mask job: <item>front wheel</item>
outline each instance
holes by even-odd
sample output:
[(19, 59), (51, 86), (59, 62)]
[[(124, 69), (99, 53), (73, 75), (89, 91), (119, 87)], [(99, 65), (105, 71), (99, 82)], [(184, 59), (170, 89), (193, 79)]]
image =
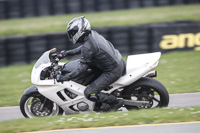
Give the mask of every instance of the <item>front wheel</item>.
[(164, 107), (168, 106), (169, 100), (169, 95), (166, 88), (158, 81), (152, 78), (143, 77), (134, 83), (125, 88), (124, 92), (123, 90), (124, 99), (131, 100), (141, 101), (145, 101), (149, 103), (145, 104), (141, 105), (143, 106), (135, 106), (125, 105), (125, 106), (128, 110), (133, 109), (147, 108)]
[(61, 115), (63, 112), (63, 110), (56, 104), (46, 98), (42, 96), (33, 96), (23, 95), (20, 102), (20, 109), (21, 111), (24, 116), (24, 117), (29, 118), (37, 117), (42, 116), (52, 116)]

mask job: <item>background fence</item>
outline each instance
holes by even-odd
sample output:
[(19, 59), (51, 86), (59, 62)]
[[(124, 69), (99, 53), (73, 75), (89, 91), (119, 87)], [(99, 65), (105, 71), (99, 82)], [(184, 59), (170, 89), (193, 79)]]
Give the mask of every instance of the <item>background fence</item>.
[(45, 16), (52, 15), (67, 14), (71, 13), (88, 12), (92, 12), (110, 10), (126, 9), (133, 8), (151, 7), (156, 6), (176, 5), (185, 4), (189, 4), (200, 3), (200, 0), (0, 0), (0, 19), (21, 18), (28, 17)]
[[(150, 24), (138, 26), (114, 27), (110, 27), (98, 28), (94, 29), (104, 36), (107, 39), (111, 41), (114, 45), (123, 55), (144, 53), (151, 52), (160, 51), (165, 52), (173, 50), (188, 50), (194, 49), (198, 50), (200, 47), (200, 22), (185, 21), (183, 22), (174, 22), (164, 23)], [(72, 49), (78, 45), (71, 45), (65, 33), (55, 33), (53, 34), (46, 34), (36, 35), (22, 36), (8, 37), (0, 38), (0, 66), (2, 66), (14, 64), (29, 63), (39, 58), (43, 52), (52, 48), (56, 47), (60, 51), (64, 49)], [(177, 43), (178, 38), (183, 44)]]

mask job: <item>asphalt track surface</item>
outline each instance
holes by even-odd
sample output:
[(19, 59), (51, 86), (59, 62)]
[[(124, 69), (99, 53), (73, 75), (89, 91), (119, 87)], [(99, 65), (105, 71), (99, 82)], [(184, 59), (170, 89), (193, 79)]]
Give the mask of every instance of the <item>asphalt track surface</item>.
[(155, 124), (147, 124), (141, 125), (123, 126), (103, 127), (97, 128), (91, 128), (67, 129), (60, 130), (44, 131), (40, 131), (40, 133), (199, 133), (200, 131), (200, 122), (183, 122), (181, 123), (173, 123)]
[[(196, 106), (200, 106), (200, 93), (186, 93), (182, 94), (171, 94), (170, 96), (170, 100), (168, 108), (169, 107), (183, 107)], [(3, 121), (15, 119), (24, 118), (20, 111), (20, 110), (19, 106), (14, 106), (16, 107), (4, 107), (0, 108), (0, 122)], [(199, 132), (197, 133), (200, 133), (200, 129)]]

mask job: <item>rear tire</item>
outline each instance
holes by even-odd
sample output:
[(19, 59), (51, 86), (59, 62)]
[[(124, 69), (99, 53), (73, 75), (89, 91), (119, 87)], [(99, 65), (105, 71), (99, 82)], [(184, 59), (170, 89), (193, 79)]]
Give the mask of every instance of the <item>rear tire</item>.
[[(147, 108), (164, 107), (168, 106), (169, 102), (169, 95), (167, 90), (163, 84), (162, 84), (158, 81), (152, 78), (142, 77), (142, 78), (130, 85), (125, 88), (122, 94), (124, 95), (124, 99), (128, 99), (129, 100), (133, 99), (139, 101), (147, 101), (149, 102), (148, 106), (144, 106), (146, 105), (139, 107), (135, 106), (131, 106), (125, 105), (125, 106), (128, 110), (132, 109)], [(153, 105), (156, 104), (157, 102), (157, 105)]]
[[(62, 115), (63, 113), (62, 107), (61, 109), (57, 104), (56, 104), (49, 100), (48, 99), (48, 103), (46, 103), (44, 108), (46, 108), (41, 112), (38, 111), (38, 107), (41, 103), (40, 100), (43, 96), (38, 97), (29, 95), (23, 95), (20, 101), (20, 107), (21, 113), (22, 113), (24, 117), (29, 118), (37, 117), (42, 116), (51, 116)], [(52, 107), (49, 107), (50, 106)]]

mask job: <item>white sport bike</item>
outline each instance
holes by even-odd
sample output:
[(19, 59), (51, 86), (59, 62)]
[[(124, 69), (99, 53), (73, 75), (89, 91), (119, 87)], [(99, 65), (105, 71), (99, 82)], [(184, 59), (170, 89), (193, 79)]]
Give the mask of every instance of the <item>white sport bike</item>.
[[(23, 95), (20, 102), (20, 109), (23, 115), (30, 118), (40, 116), (47, 116), (62, 115), (64, 111), (64, 115), (70, 114), (74, 114), (86, 112), (105, 112), (109, 109), (109, 105), (104, 103), (97, 103), (90, 101), (85, 98), (84, 93), (85, 88), (99, 76), (100, 72), (91, 68), (84, 73), (79, 78), (61, 83), (56, 81), (51, 75), (59, 72), (65, 74), (70, 72), (78, 65), (78, 60), (73, 61), (68, 63), (58, 63), (53, 60), (57, 54), (53, 53), (57, 50), (55, 48), (45, 52), (38, 60), (34, 66), (32, 72), (31, 77), (31, 81), (34, 85), (26, 90)], [(161, 54), (160, 52), (146, 54), (134, 55), (128, 56), (126, 66), (126, 74), (120, 78), (115, 82), (106, 88), (103, 92), (111, 94), (124, 101), (124, 106), (118, 110), (126, 111), (133, 109), (162, 107), (168, 106), (169, 100), (169, 95), (165, 87), (161, 83), (152, 78), (156, 76), (156, 71), (150, 71), (157, 66), (160, 58)]]

